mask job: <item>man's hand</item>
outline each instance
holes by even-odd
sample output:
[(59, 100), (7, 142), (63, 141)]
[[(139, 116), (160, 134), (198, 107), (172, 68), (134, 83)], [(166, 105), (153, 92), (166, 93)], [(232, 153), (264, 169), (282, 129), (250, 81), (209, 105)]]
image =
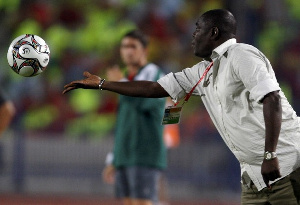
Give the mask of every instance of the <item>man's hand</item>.
[(104, 169), (102, 173), (102, 177), (103, 181), (109, 184), (113, 184), (115, 181), (115, 169), (113, 165), (107, 165)]
[(64, 86), (63, 94), (64, 94), (72, 90), (80, 88), (87, 89), (99, 89), (99, 84), (101, 80), (102, 79), (98, 76), (91, 74), (87, 71), (83, 73), (84, 77), (86, 77), (86, 78), (81, 80), (73, 81), (70, 83)]
[(276, 156), (276, 158), (269, 160), (265, 160), (265, 158), (262, 164), (261, 171), (261, 172), (264, 181), (268, 188), (271, 188), (269, 181), (272, 181), (276, 179), (281, 177), (279, 165), (278, 159)]
[[(123, 82), (119, 82), (105, 81), (105, 82), (102, 87), (103, 90), (105, 90), (128, 96), (135, 97), (155, 98), (168, 97), (169, 95), (165, 90), (158, 82), (146, 81), (137, 81)], [(102, 79), (99, 76), (93, 75), (88, 72), (84, 72), (85, 79), (73, 81), (70, 83), (64, 86), (63, 94), (64, 94), (72, 90), (80, 88), (87, 89), (99, 89), (99, 84)]]
[(124, 76), (118, 65), (115, 65), (107, 69), (106, 73), (107, 77), (106, 77), (108, 81), (120, 81), (123, 77), (124, 79)]

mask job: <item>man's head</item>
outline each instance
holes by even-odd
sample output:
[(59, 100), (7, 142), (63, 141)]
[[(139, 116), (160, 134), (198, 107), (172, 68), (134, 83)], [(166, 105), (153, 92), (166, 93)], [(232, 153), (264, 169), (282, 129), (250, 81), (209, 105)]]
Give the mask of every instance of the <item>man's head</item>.
[(140, 66), (144, 64), (147, 59), (147, 51), (148, 41), (147, 37), (140, 31), (138, 30), (134, 30), (125, 34), (122, 39), (121, 44), (120, 51), (121, 57), (124, 63), (128, 66)]
[(211, 10), (206, 12), (200, 17), (196, 23), (196, 29), (193, 35), (193, 40), (192, 44), (194, 48), (194, 54), (199, 57), (206, 58), (210, 57), (214, 48), (215, 48), (227, 40), (235, 37), (236, 31), (236, 21), (233, 15), (229, 11), (221, 9)]

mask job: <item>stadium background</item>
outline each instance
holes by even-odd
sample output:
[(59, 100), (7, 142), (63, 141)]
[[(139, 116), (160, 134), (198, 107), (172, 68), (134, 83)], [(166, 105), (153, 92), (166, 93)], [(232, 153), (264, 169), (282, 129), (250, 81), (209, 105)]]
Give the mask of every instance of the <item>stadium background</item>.
[[(64, 84), (73, 80), (81, 78), (84, 70), (104, 76), (106, 68), (114, 64), (121, 64), (118, 51), (120, 37), (129, 29), (138, 27), (150, 36), (150, 60), (161, 66), (166, 73), (178, 71), (183, 68), (191, 66), (199, 61), (193, 54), (190, 43), (197, 19), (203, 11), (215, 8), (225, 8), (230, 10), (238, 20), (238, 41), (254, 45), (263, 51), (272, 63), (277, 77), (286, 95), (298, 114), (300, 110), (300, 34), (300, 0), (143, 0), (63, 0), (0, 0), (0, 83), (17, 107), (17, 114), (11, 126), (3, 135), (0, 141), (0, 204), (113, 204), (113, 187), (102, 182), (101, 177), (105, 156), (112, 148), (117, 95), (106, 92), (81, 90), (65, 95), (61, 94)], [(172, 204), (238, 204), (240, 191), (239, 164), (220, 138), (201, 102), (197, 97), (193, 97), (185, 107), (180, 125), (180, 146), (170, 149), (168, 159), (169, 166), (166, 172), (168, 183), (168, 196)], [(20, 77), (9, 68), (6, 58), (6, 53), (11, 40), (24, 33), (32, 33), (40, 36), (49, 44), (51, 51), (50, 63), (46, 71), (40, 75), (32, 78)]]

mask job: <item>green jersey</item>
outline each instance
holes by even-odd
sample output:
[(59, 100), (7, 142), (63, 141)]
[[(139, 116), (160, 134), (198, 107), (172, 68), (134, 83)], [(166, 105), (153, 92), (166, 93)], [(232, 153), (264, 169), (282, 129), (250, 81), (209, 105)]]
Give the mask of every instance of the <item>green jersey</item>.
[[(165, 98), (145, 98), (131, 97), (120, 95), (115, 137), (113, 165), (117, 168), (128, 166), (133, 166), (138, 165), (142, 166), (155, 167), (162, 169), (166, 167), (166, 148), (163, 139), (163, 126), (161, 125), (165, 103)], [(163, 75), (159, 68), (153, 64), (147, 64), (146, 66), (140, 69), (140, 70), (133, 80), (142, 80), (155, 81), (162, 77)]]

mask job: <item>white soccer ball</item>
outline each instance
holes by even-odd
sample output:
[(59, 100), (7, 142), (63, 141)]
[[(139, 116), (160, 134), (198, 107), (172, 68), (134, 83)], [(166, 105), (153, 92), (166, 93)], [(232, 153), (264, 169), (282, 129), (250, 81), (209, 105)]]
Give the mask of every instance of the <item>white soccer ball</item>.
[(14, 71), (18, 74), (26, 77), (30, 77), (35, 76), (43, 72), (46, 68), (49, 62), (50, 56), (50, 49), (46, 43), (43, 39), (36, 35), (28, 34), (24, 34), (14, 39), (10, 45), (7, 54), (7, 59), (9, 64), (13, 71)]

